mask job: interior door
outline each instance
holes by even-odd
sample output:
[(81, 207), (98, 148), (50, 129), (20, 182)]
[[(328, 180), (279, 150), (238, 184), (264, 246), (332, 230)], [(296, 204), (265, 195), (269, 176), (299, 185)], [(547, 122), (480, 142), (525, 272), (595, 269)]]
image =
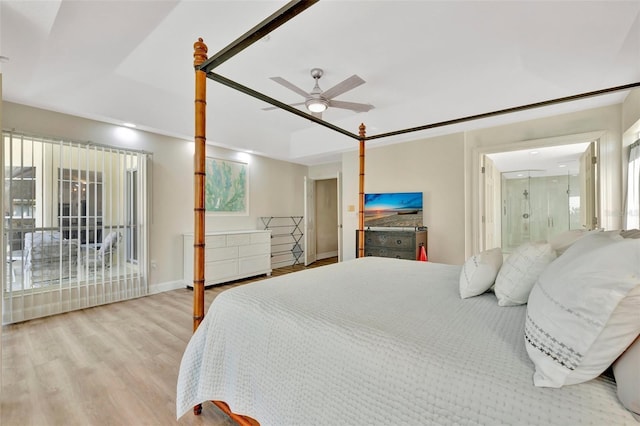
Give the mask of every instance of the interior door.
[(315, 213), (315, 180), (305, 176), (304, 181), (304, 230), (304, 254), (305, 266), (306, 266), (316, 261), (316, 244)]
[(582, 226), (586, 229), (593, 229), (598, 226), (597, 213), (596, 175), (597, 157), (596, 152), (597, 148), (595, 142), (592, 142), (580, 158), (580, 163), (581, 187), (580, 196), (581, 202), (584, 207), (580, 209)]
[(480, 197), (481, 205), (483, 209), (483, 221), (482, 225), (483, 233), (483, 239), (481, 242), (481, 249), (485, 250), (500, 246), (501, 242), (500, 224), (501, 212), (500, 204), (501, 196), (501, 179), (500, 172), (489, 157), (483, 155), (483, 169), (482, 178), (484, 182), (483, 186), (484, 190), (484, 197)]

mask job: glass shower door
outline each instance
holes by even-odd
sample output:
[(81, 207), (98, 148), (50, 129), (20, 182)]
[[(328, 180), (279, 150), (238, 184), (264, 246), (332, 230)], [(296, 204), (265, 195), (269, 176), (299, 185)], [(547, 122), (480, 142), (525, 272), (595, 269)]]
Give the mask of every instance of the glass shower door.
[(502, 248), (505, 253), (509, 253), (522, 244), (531, 241), (546, 241), (551, 237), (567, 230), (577, 228), (577, 220), (580, 216), (580, 201), (578, 181), (578, 176), (572, 177), (568, 175), (556, 176), (541, 176), (542, 172), (533, 170), (529, 171), (506, 172), (502, 174)]

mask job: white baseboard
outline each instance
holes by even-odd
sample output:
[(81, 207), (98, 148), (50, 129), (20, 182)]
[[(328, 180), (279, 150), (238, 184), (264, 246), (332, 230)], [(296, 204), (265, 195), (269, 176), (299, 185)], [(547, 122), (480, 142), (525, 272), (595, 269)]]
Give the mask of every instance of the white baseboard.
[(187, 288), (185, 284), (182, 280), (175, 280), (177, 281), (172, 281), (149, 285), (149, 295), (183, 288)]
[(320, 260), (333, 257), (337, 257), (338, 255), (338, 251), (332, 251), (330, 252), (318, 253), (316, 257), (317, 260)]

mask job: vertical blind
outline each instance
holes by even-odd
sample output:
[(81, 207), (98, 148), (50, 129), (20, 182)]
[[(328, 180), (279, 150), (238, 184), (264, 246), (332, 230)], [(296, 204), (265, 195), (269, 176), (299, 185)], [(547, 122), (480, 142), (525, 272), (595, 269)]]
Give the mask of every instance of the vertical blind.
[(28, 136), (11, 132), (3, 132), (4, 185), (3, 189), (5, 273), (3, 279), (3, 323), (11, 323), (141, 296), (147, 294), (147, 221), (148, 213), (147, 190), (147, 169), (150, 154), (118, 148)]

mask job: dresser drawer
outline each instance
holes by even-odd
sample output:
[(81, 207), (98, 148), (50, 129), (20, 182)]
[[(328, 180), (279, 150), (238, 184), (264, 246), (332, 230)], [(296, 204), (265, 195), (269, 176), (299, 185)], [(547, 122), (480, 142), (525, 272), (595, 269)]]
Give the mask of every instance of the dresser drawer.
[(242, 276), (251, 275), (255, 273), (264, 273), (265, 270), (271, 270), (270, 264), (271, 260), (270, 254), (265, 254), (263, 255), (253, 256), (239, 259), (239, 275)]
[(208, 248), (207, 246), (205, 257), (207, 261), (217, 261), (222, 260), (233, 259), (238, 257), (238, 247)]
[(271, 233), (269, 232), (261, 232), (257, 233), (252, 233), (251, 236), (251, 244), (267, 243), (271, 244)]
[(372, 247), (368, 248), (365, 248), (365, 256), (370, 256), (383, 257), (403, 259), (416, 260), (416, 254), (413, 249), (405, 250), (392, 248), (376, 247)]
[(216, 248), (225, 247), (226, 245), (226, 236), (224, 235), (208, 235), (210, 236), (205, 236), (205, 247), (208, 248)]
[(238, 262), (236, 258), (228, 260), (213, 262), (207, 262), (205, 265), (205, 284), (222, 282), (223, 281), (234, 278), (238, 273)]
[(247, 233), (243, 233), (245, 234), (231, 234), (227, 235), (227, 239), (226, 244), (228, 246), (234, 246), (247, 245), (251, 244), (251, 235)]
[(407, 249), (415, 247), (415, 235), (413, 234), (389, 232), (384, 231), (382, 232), (367, 232), (365, 235), (365, 246), (380, 246), (388, 248)]
[(271, 250), (271, 246), (269, 242), (253, 244), (250, 245), (238, 247), (239, 251), (238, 256), (242, 258), (243, 257), (258, 255), (269, 254)]

